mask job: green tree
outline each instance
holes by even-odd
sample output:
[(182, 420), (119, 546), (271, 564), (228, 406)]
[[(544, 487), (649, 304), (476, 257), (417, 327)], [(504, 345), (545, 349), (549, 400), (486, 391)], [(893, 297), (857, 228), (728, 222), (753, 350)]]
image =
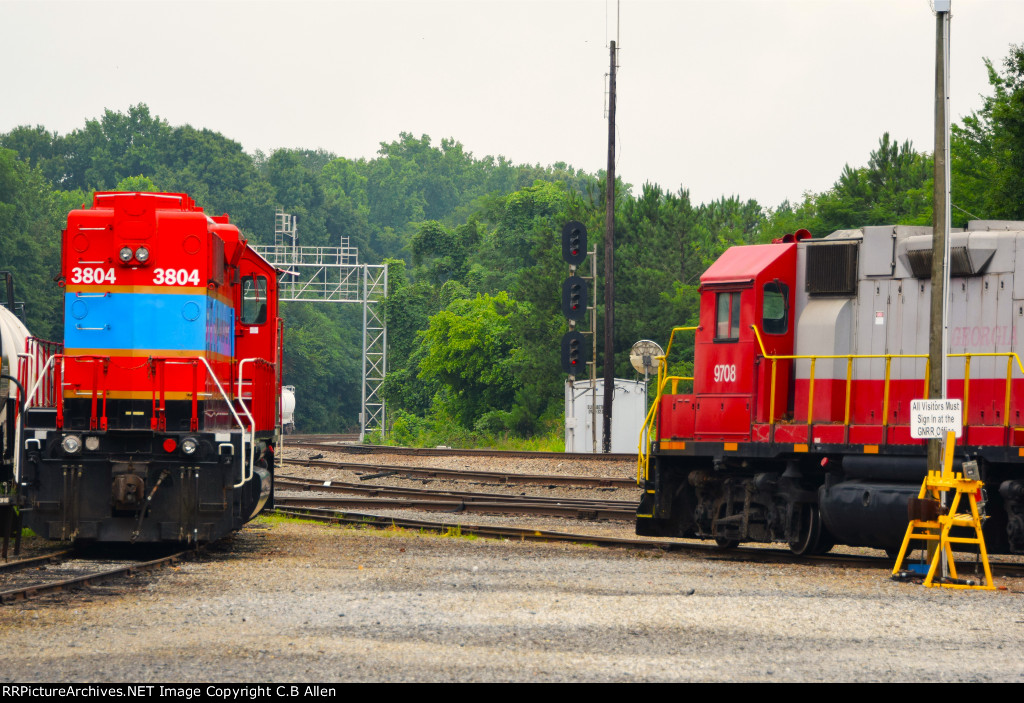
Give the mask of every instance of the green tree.
[(962, 125), (952, 125), (951, 144), (952, 157), (951, 162), (954, 223), (961, 224), (968, 219), (1024, 219), (1024, 45), (1012, 45), (1003, 63), (1004, 73), (998, 73), (989, 59), (985, 60), (993, 93), (985, 97), (982, 108), (964, 118)]
[(16, 299), (25, 303), (26, 322), (31, 334), (45, 339), (60, 340), (63, 335), (63, 303), (61, 294), (53, 279), (59, 274), (60, 261), (61, 231), (66, 223), (66, 213), (87, 199), (82, 191), (56, 192), (50, 189), (40, 169), (18, 159), (15, 151), (0, 148), (0, 257), (0, 269), (14, 272)]
[(457, 421), (471, 429), (479, 417), (496, 410), (505, 410), (512, 405), (519, 384), (513, 372), (514, 359), (520, 352), (511, 323), (517, 316), (527, 316), (532, 312), (503, 291), (495, 295), (478, 295), (472, 299), (455, 299), (443, 310), (431, 317), (428, 328), (421, 333), (424, 350), (418, 377), (426, 381), (438, 383), (441, 389), (436, 402), (448, 403)]

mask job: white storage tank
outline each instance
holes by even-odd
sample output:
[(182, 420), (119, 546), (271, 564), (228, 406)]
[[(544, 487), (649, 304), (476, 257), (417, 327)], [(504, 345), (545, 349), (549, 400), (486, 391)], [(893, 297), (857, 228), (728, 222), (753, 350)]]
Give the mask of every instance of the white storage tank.
[[(603, 444), (603, 415), (604, 379), (596, 379), (596, 394), (588, 378), (565, 384), (565, 452), (594, 453), (595, 428), (597, 452), (601, 452)], [(647, 410), (647, 384), (643, 381), (615, 379), (614, 386), (611, 438), (611, 453), (637, 453), (640, 435)]]

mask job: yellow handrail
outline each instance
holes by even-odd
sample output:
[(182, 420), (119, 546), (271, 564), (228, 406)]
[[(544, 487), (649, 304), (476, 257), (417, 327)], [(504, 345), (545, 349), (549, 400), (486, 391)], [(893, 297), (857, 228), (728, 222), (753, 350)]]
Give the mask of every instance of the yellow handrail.
[(665, 385), (671, 380), (673, 384), (671, 393), (676, 394), (679, 381), (693, 381), (693, 377), (667, 376), (667, 358), (671, 352), (676, 332), (696, 331), (699, 327), (693, 326), (684, 326), (672, 328), (668, 345), (664, 355), (656, 357), (658, 361), (658, 373), (655, 399), (645, 418), (640, 435), (638, 449), (638, 467), (637, 480), (639, 486), (648, 476), (650, 445), (650, 431), (655, 426), (660, 401)]
[[(849, 426), (851, 397), (852, 365), (854, 359), (886, 359), (886, 369), (883, 396), (883, 427), (888, 427), (888, 411), (890, 380), (890, 365), (892, 359), (925, 359), (925, 372), (923, 397), (927, 397), (931, 363), (927, 354), (867, 354), (831, 355), (771, 355), (766, 352), (760, 332), (755, 325), (750, 325), (756, 336), (762, 357), (772, 361), (772, 387), (774, 391), (776, 360), (811, 360), (810, 383), (808, 406), (808, 426), (812, 421), (814, 373), (816, 359), (847, 359), (846, 392), (844, 426)], [(968, 416), (969, 402), (970, 361), (972, 357), (1007, 357), (1007, 365), (1006, 388), (1004, 402), (1004, 427), (1009, 427), (1009, 413), (1011, 394), (1012, 370), (1013, 361), (1016, 360), (1018, 368), (1024, 375), (1024, 364), (1016, 352), (994, 352), (990, 353), (949, 353), (946, 358), (965, 357), (964, 394), (963, 415), (965, 422)], [(774, 425), (774, 396), (769, 413), (769, 424)]]
[[(758, 343), (760, 354), (766, 360), (771, 361), (771, 385), (769, 415), (769, 424), (774, 430), (777, 361), (787, 361), (806, 360), (810, 362), (807, 422), (809, 429), (813, 422), (813, 407), (816, 360), (838, 360), (843, 359), (847, 360), (846, 388), (843, 426), (849, 431), (851, 416), (853, 361), (861, 359), (884, 359), (886, 364), (883, 393), (883, 407), (882, 428), (888, 427), (888, 412), (890, 399), (891, 363), (892, 359), (923, 359), (925, 363), (922, 397), (927, 397), (930, 377), (930, 362), (928, 354), (891, 354), (783, 355), (767, 353), (760, 331), (756, 325), (751, 325)], [(667, 358), (672, 348), (675, 332), (696, 331), (698, 327), (673, 327), (665, 355), (657, 357), (659, 363), (657, 392), (653, 403), (647, 414), (641, 431), (638, 449), (638, 485), (649, 478), (650, 432), (657, 423), (658, 411), (665, 386), (669, 381), (673, 382), (672, 393), (676, 394), (678, 381), (692, 381), (694, 377), (667, 376)], [(1013, 361), (1024, 376), (1024, 363), (1016, 352), (985, 352), (981, 353), (947, 353), (947, 358), (961, 357), (965, 359), (964, 380), (963, 416), (965, 424), (968, 417), (969, 405), (970, 364), (973, 357), (1005, 357), (1007, 361), (1006, 386), (1003, 409), (1003, 426), (1009, 428), (1013, 365)]]

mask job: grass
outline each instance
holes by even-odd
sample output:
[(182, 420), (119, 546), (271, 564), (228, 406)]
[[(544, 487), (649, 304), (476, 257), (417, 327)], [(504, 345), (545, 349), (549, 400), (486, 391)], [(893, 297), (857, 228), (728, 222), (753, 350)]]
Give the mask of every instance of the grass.
[(282, 524), (307, 524), (318, 525), (323, 524), (318, 521), (273, 513), (263, 512), (251, 521), (255, 524), (265, 525), (271, 527)]
[(542, 433), (526, 437), (519, 436), (508, 430), (490, 430), (482, 422), (473, 430), (462, 425), (440, 410), (425, 418), (398, 411), (393, 419), (393, 427), (389, 435), (382, 439), (379, 433), (366, 436), (366, 442), (416, 447), (450, 446), (456, 448), (490, 448), (502, 450), (564, 452), (564, 429), (561, 419), (541, 422)]
[(456, 538), (470, 540), (470, 541), (478, 539), (478, 535), (471, 533), (462, 534), (461, 525), (456, 525), (447, 528), (444, 532), (439, 533), (440, 538)]

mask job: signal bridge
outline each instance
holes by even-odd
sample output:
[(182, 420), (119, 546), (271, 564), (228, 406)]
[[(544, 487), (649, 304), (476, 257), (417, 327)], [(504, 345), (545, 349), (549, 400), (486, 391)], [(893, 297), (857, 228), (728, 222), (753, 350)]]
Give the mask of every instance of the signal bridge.
[(381, 391), (386, 371), (386, 328), (383, 305), (387, 290), (387, 267), (383, 265), (358, 264), (358, 249), (349, 245), (349, 238), (342, 236), (340, 247), (301, 247), (297, 245), (297, 218), (279, 210), (276, 214), (274, 246), (253, 246), (267, 261), (286, 272), (279, 284), (279, 299), (283, 302), (360, 303), (363, 309), (362, 360), (362, 392), (360, 422), (360, 441), (367, 432), (385, 431), (385, 406)]

